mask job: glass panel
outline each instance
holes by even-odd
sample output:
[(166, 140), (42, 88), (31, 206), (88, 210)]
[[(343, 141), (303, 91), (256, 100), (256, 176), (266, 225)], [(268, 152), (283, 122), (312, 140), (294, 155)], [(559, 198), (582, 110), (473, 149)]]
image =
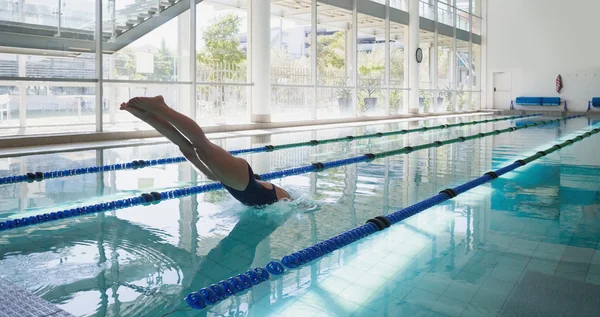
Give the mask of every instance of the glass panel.
[[(246, 9), (241, 10), (229, 7), (225, 7), (207, 2), (202, 2), (197, 5), (197, 30), (196, 41), (197, 71), (196, 75), (198, 82), (234, 83), (247, 83), (247, 76), (248, 22)], [(246, 1), (237, 1), (239, 6), (246, 7)]]
[(457, 103), (456, 107), (456, 111), (466, 111), (470, 110), (469, 102), (470, 104), (469, 97), (469, 92), (463, 91), (459, 91), (456, 93), (457, 97), (456, 103)]
[(408, 91), (400, 90), (403, 88), (407, 88), (407, 83), (405, 80), (405, 71), (408, 67), (406, 58), (405, 43), (406, 27), (403, 25), (395, 23), (390, 23), (390, 79), (389, 102), (389, 115), (402, 114), (407, 113), (407, 107), (405, 95)]
[(308, 120), (312, 119), (312, 88), (296, 87), (290, 86), (284, 87), (274, 86), (271, 91), (271, 97), (272, 121), (293, 121)]
[(473, 30), (472, 30), (474, 34), (476, 34), (480, 35), (481, 33), (481, 27), (482, 19), (478, 17), (474, 16), (472, 16)]
[(421, 1), (419, 3), (419, 15), (422, 17), (432, 20), (434, 20), (434, 6), (431, 4)]
[[(156, 9), (158, 0), (116, 0), (112, 1), (104, 0), (104, 5), (105, 9), (103, 14), (104, 18), (103, 27), (104, 31), (113, 34), (113, 29), (117, 36), (121, 33), (121, 31), (130, 29), (136, 26), (147, 18), (152, 18), (153, 15), (157, 14)], [(171, 4), (171, 1), (167, 2)]]
[(189, 103), (183, 103), (180, 96), (189, 97), (189, 85), (180, 85), (164, 83), (162, 84), (116, 83), (104, 83), (104, 89), (103, 122), (105, 131), (117, 131), (148, 130), (152, 128), (129, 113), (119, 110), (120, 104), (136, 96), (149, 96), (162, 95), (169, 106), (179, 111), (183, 111), (188, 114), (190, 110), (184, 111), (184, 105), (189, 107)]
[(385, 21), (381, 19), (361, 14), (358, 17), (357, 61), (358, 67), (358, 115), (384, 115), (386, 110), (386, 104), (385, 95), (383, 91), (385, 74)]
[(438, 86), (437, 95), (435, 102), (438, 112), (453, 111), (453, 98), (454, 94), (453, 85), (453, 70), (452, 66), (454, 53), (453, 52), (453, 38), (441, 35), (438, 35), (438, 59), (437, 64), (438, 68), (437, 72), (438, 80), (437, 82)]
[(350, 81), (353, 68), (350, 62), (352, 49), (351, 38), (351, 34), (352, 12), (342, 9), (333, 9), (329, 7), (327, 10), (319, 10), (318, 6), (317, 13), (319, 22), (317, 36), (317, 71), (318, 73), (317, 84), (321, 86), (352, 86)]
[(443, 92), (443, 96), (440, 98), (444, 98), (442, 105), (440, 108), (442, 110), (446, 110), (444, 111), (450, 112), (454, 111), (453, 98), (455, 97), (456, 93), (457, 92), (451, 91), (444, 91), (446, 92), (439, 91), (441, 96)]
[(481, 74), (481, 46), (473, 43), (472, 48), (473, 53), (472, 60), (473, 60), (472, 64), (473, 70), (472, 68), (471, 74), (473, 75), (472, 84), (472, 90), (476, 91), (480, 91), (481, 89), (481, 84), (479, 79)]
[(436, 90), (425, 89), (421, 89), (420, 91), (419, 98), (419, 102), (420, 112), (426, 113), (431, 112), (434, 110), (434, 101), (436, 94)]
[[(300, 19), (300, 21), (276, 17), (271, 18), (271, 82), (275, 84), (292, 85), (296, 84), (301, 85), (307, 85), (312, 84), (311, 78), (312, 74), (311, 69), (311, 52), (309, 44), (310, 34), (310, 13), (293, 17)], [(272, 13), (281, 12), (282, 15), (285, 10), (272, 3)]]
[(405, 95), (409, 92), (404, 90), (396, 89), (391, 88), (390, 90), (389, 115), (403, 114), (407, 112), (405, 106)]
[(482, 4), (482, 0), (472, 0), (473, 5), (472, 6), (472, 13), (477, 16), (481, 17), (482, 7), (481, 9)]
[(20, 124), (19, 123), (20, 95), (20, 90), (18, 86), (8, 85), (9, 83), (5, 82), (0, 84), (0, 135), (8, 135), (16, 133), (16, 131), (7, 128), (16, 127)]
[(470, 8), (470, 0), (456, 0), (456, 5), (457, 9), (467, 12), (469, 12)]
[[(95, 83), (84, 85), (77, 83), (47, 83), (42, 82), (38, 83), (27, 82), (26, 91), (26, 124), (28, 127), (51, 126), (62, 126), (89, 125), (94, 126), (95, 120)], [(67, 129), (81, 131), (80, 127), (72, 127)]]
[(394, 23), (390, 23), (390, 87), (399, 88), (405, 88), (405, 67), (407, 67), (405, 59), (405, 25)]
[(431, 64), (432, 60), (430, 56), (433, 51), (433, 40), (434, 34), (429, 32), (421, 31), (420, 35), (419, 46), (423, 52), (423, 61), (419, 64), (420, 84), (420, 89), (428, 89), (432, 88), (433, 83), (432, 78), (432, 70)]
[(457, 10), (456, 15), (456, 27), (459, 29), (466, 30), (464, 31), (469, 31), (470, 25), (470, 17), (469, 13), (461, 10)]
[[(10, 54), (0, 54), (0, 76), (5, 77), (24, 77), (47, 78), (58, 79), (62, 78), (77, 79), (91, 79), (95, 78), (95, 55), (75, 52), (59, 51), (38, 51), (40, 55)], [(30, 54), (33, 50), (28, 50), (26, 54)]]
[(472, 60), (469, 56), (469, 42), (456, 39), (456, 55), (455, 68), (457, 84), (456, 86), (457, 90), (470, 90), (470, 85), (472, 65)]
[(482, 109), (481, 108), (481, 93), (479, 92), (472, 92), (471, 95), (471, 110), (475, 110), (474, 111)]
[(108, 69), (104, 74), (104, 78), (112, 80), (161, 81), (184, 81), (189, 80), (189, 50), (189, 13), (180, 15), (150, 32), (122, 49), (112, 54), (104, 56), (104, 67)]
[(250, 86), (216, 85), (198, 85), (196, 92), (197, 117), (196, 120), (203, 124), (230, 124), (248, 122), (249, 118), (247, 92)]
[(353, 99), (354, 91), (352, 77), (355, 67), (351, 62), (352, 58), (352, 26), (352, 12), (334, 7), (326, 7), (319, 5), (317, 12), (319, 24), (317, 28), (317, 86), (334, 86), (330, 88), (317, 88), (317, 119), (330, 118), (349, 117), (356, 116), (356, 103)]
[(341, 98), (341, 96), (353, 96), (354, 90), (350, 88), (317, 88), (317, 119), (326, 119), (346, 117), (354, 117), (356, 114), (352, 102), (350, 98)]
[(454, 9), (449, 6), (439, 2), (438, 7), (438, 22), (448, 25), (452, 26), (453, 25), (454, 15), (453, 10)]
[(74, 31), (83, 33), (90, 33), (80, 31), (92, 31), (92, 37), (95, 26), (95, 0), (29, 0), (25, 1), (11, 0), (9, 1), (2, 1), (4, 5), (0, 5), (0, 20), (26, 24), (41, 25), (56, 30), (59, 37), (59, 24), (62, 31)]
[(438, 68), (438, 89), (444, 91), (448, 90), (452, 90), (452, 70), (451, 66), (453, 53), (452, 54), (453, 38), (441, 35), (438, 35), (438, 60), (437, 64)]
[(390, 0), (390, 7), (405, 11), (407, 11), (406, 0)]

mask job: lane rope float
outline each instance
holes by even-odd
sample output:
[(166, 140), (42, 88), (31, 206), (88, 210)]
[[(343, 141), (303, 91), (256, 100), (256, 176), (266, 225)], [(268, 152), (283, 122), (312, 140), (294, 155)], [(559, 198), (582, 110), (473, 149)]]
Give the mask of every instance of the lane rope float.
[(295, 269), (312, 262), (343, 247), (387, 228), (423, 211), (433, 207), (475, 188), (491, 181), (505, 174), (545, 156), (555, 152), (600, 132), (600, 129), (596, 128), (564, 142), (553, 146), (523, 159), (518, 160), (511, 164), (495, 171), (487, 172), (482, 176), (453, 188), (444, 189), (439, 194), (395, 212), (386, 216), (380, 216), (367, 220), (366, 224), (345, 232), (326, 240), (282, 257), (281, 261), (271, 261), (264, 267), (258, 267), (211, 285), (189, 294), (185, 300), (189, 306), (195, 309), (202, 309), (220, 302), (231, 296), (238, 295), (255, 286), (270, 279), (271, 275), (276, 276), (282, 275), (288, 270)]
[[(100, 166), (93, 166), (46, 172), (30, 172), (20, 175), (7, 176), (0, 178), (0, 185), (5, 184), (14, 184), (14, 183), (42, 181), (46, 179), (51, 179), (110, 171), (134, 169), (138, 169), (152, 166), (181, 163), (187, 161), (183, 155), (178, 157), (146, 160), (136, 160), (125, 163), (111, 164)], [(235, 155), (254, 153), (267, 152), (298, 147), (313, 146), (324, 144), (372, 138), (379, 138), (381, 137), (440, 129), (444, 129), (469, 125), (518, 119), (539, 116), (542, 114), (531, 114), (533, 115), (514, 116), (452, 124), (447, 124), (429, 127), (424, 127), (405, 130), (400, 130), (384, 132), (380, 132), (358, 136), (350, 136), (320, 140), (311, 140), (306, 142), (302, 142), (278, 145), (268, 145), (260, 147), (228, 151), (230, 154)]]
[[(223, 189), (223, 185), (219, 183), (210, 183), (202, 185), (177, 189), (169, 191), (144, 193), (138, 196), (75, 208), (32, 216), (0, 221), (0, 231), (13, 229), (78, 216), (113, 210), (122, 209), (140, 205), (158, 204), (162, 201)], [(262, 180), (266, 181), (295, 175), (299, 175), (362, 162), (368, 162), (390, 156), (409, 153), (434, 147), (439, 147), (439, 142), (443, 145), (447, 145), (468, 140), (472, 140), (502, 133), (508, 133), (527, 128), (573, 119), (585, 115), (580, 115), (545, 121), (539, 125), (538, 123), (477, 134), (443, 141), (437, 141), (412, 147), (408, 146), (400, 149), (378, 153), (368, 153), (360, 156), (326, 162), (317, 162), (310, 165), (266, 173), (258, 176)]]

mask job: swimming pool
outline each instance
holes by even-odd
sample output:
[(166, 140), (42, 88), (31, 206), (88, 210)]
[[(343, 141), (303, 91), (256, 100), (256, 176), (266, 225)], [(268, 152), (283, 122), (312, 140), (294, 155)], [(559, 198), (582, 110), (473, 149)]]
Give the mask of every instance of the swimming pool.
[[(389, 213), (437, 194), (440, 190), (464, 182), (553, 145), (555, 141), (586, 129), (591, 122), (584, 118), (391, 157), (305, 175), (288, 177), (274, 182), (300, 199), (259, 210), (245, 208), (221, 191), (165, 201), (156, 205), (130, 208), (0, 232), (0, 276), (76, 315), (95, 316), (376, 316), (388, 315), (467, 316), (508, 315), (515, 310), (521, 311), (522, 301), (541, 292), (524, 292), (528, 286), (557, 278), (571, 291), (600, 284), (600, 254), (598, 248), (600, 221), (597, 215), (600, 163), (592, 154), (597, 147), (598, 135), (555, 153), (372, 236), (352, 244), (313, 263), (200, 312), (191, 310), (182, 299), (190, 292), (264, 264), (355, 227), (376, 216)], [(114, 171), (0, 186), (0, 219), (36, 214), (117, 199), (155, 190), (165, 190), (206, 183), (186, 162), (132, 170)], [(438, 141), (508, 127), (518, 122), (502, 121), (465, 127), (291, 149), (244, 156), (258, 173)], [(0, 159), (1, 176), (18, 174), (33, 170), (55, 170), (179, 155), (174, 145), (162, 144)], [(481, 119), (480, 115), (459, 118), (439, 119), (223, 139), (215, 141), (227, 150), (410, 128)], [(540, 302), (547, 308), (559, 305), (545, 297)], [(527, 118), (533, 122), (546, 118)]]

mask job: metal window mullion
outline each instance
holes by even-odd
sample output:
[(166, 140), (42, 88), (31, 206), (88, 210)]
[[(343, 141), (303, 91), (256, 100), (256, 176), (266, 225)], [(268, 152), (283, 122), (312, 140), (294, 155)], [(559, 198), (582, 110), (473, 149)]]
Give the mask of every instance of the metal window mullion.
[(390, 51), (390, 0), (386, 0), (385, 5), (385, 71), (384, 75), (385, 95), (385, 102), (386, 106), (385, 113), (389, 115), (390, 113), (390, 74), (391, 70)]
[(96, 10), (95, 15), (96, 19), (95, 38), (95, 62), (97, 82), (96, 83), (96, 106), (95, 110), (96, 120), (96, 132), (103, 132), (103, 23), (102, 0), (96, 0)]
[(352, 74), (352, 82), (354, 86), (353, 95), (353, 105), (355, 117), (358, 115), (358, 104), (359, 106), (358, 97), (358, 51), (358, 42), (357, 44), (358, 36), (358, 19), (357, 14), (358, 0), (353, 0), (352, 26), (352, 64), (354, 67)]
[(311, 81), (312, 87), (311, 92), (312, 96), (311, 101), (311, 114), (313, 119), (317, 119), (317, 78), (318, 74), (317, 63), (317, 29), (318, 25), (317, 16), (317, 0), (312, 0), (311, 3), (311, 44)]
[(472, 70), (473, 58), (473, 17), (472, 13), (473, 7), (473, 0), (470, 0), (469, 3), (469, 54), (468, 58), (469, 78), (468, 90), (469, 89), (468, 95), (469, 95), (468, 99), (468, 103), (472, 108), (473, 95), (472, 97), (473, 83), (473, 79), (475, 75), (473, 68)]
[(453, 111), (457, 111), (457, 62), (456, 64), (457, 56), (456, 36), (457, 32), (457, 14), (456, 3), (454, 0), (452, 9), (453, 13), (453, 28), (452, 51), (452, 55), (451, 53), (452, 58), (450, 62), (452, 69), (452, 90), (454, 91), (452, 99), (452, 107)]
[(435, 106), (431, 108), (436, 108), (438, 107), (437, 103), (437, 99), (439, 95), (439, 84), (438, 80), (439, 76), (438, 71), (438, 59), (439, 55), (438, 50), (438, 37), (439, 33), (438, 28), (438, 23), (439, 18), (438, 9), (438, 1), (434, 1), (434, 22), (435, 26), (433, 43), (434, 41), (433, 50), (433, 72), (430, 71), (430, 74), (433, 73), (433, 79), (432, 77), (433, 84), (433, 88), (437, 91), (434, 95), (434, 99), (431, 103)]
[[(190, 95), (189, 116), (195, 120), (197, 115), (196, 110), (197, 110), (196, 99), (197, 79), (196, 75), (197, 71), (196, 48), (196, 28), (197, 24), (196, 13), (196, 0), (190, 0), (190, 44), (189, 42), (190, 50), (190, 78), (191, 82)], [(160, 12), (160, 5), (158, 9)], [(248, 64), (248, 58), (247, 61)]]
[[(253, 67), (252, 63), (253, 59), (253, 38), (252, 34), (253, 30), (252, 24), (253, 18), (253, 0), (248, 0), (247, 19), (247, 76), (246, 81), (250, 83), (253, 87), (254, 82), (253, 73)], [(252, 117), (254, 110), (253, 98), (254, 88), (250, 86), (247, 90), (246, 100), (247, 104), (247, 111), (246, 115), (250, 122), (252, 121)], [(194, 87), (194, 91), (196, 91), (197, 87)]]

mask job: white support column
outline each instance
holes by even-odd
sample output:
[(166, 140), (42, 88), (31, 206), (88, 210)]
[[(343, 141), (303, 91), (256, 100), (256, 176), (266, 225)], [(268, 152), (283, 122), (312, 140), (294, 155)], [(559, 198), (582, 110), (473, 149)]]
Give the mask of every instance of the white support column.
[(419, 47), (420, 18), (419, 13), (419, 0), (408, 0), (409, 18), (409, 28), (408, 48), (409, 60), (409, 84), (410, 88), (409, 97), (409, 102), (408, 113), (415, 114), (419, 113), (419, 95), (420, 91), (419, 84), (419, 64), (416, 59), (416, 52)]
[(252, 4), (250, 15), (251, 15), (251, 32), (249, 32), (252, 39), (251, 45), (252, 55), (251, 63), (252, 65), (252, 84), (253, 82), (251, 121), (260, 123), (271, 122), (271, 109), (270, 105), (271, 97), (270, 60), (270, 2), (265, 0), (250, 0)]
[(312, 103), (311, 114), (312, 119), (317, 119), (317, 79), (318, 75), (317, 62), (317, 46), (318, 48), (317, 39), (317, 23), (318, 25), (317, 16), (317, 0), (312, 0), (311, 5), (311, 35), (310, 33), (311, 41), (311, 81), (312, 85), (311, 94), (312, 95), (311, 102)]
[(97, 82), (96, 85), (96, 97), (95, 101), (96, 105), (95, 111), (96, 119), (96, 132), (103, 132), (103, 13), (102, 0), (96, 0), (96, 4), (95, 39), (95, 66)]
[(390, 54), (390, 0), (386, 0), (385, 15), (385, 71), (384, 76), (385, 76), (384, 80), (385, 92), (385, 114), (388, 115), (390, 114), (390, 73), (391, 69)]
[(357, 14), (358, 0), (353, 0), (353, 8), (351, 36), (352, 40), (352, 61), (346, 61), (346, 63), (350, 63), (352, 66), (352, 85), (354, 86), (353, 93), (353, 117), (356, 117), (358, 113), (358, 104), (359, 106), (358, 97), (358, 51), (358, 45), (357, 41), (358, 35), (358, 19)]

